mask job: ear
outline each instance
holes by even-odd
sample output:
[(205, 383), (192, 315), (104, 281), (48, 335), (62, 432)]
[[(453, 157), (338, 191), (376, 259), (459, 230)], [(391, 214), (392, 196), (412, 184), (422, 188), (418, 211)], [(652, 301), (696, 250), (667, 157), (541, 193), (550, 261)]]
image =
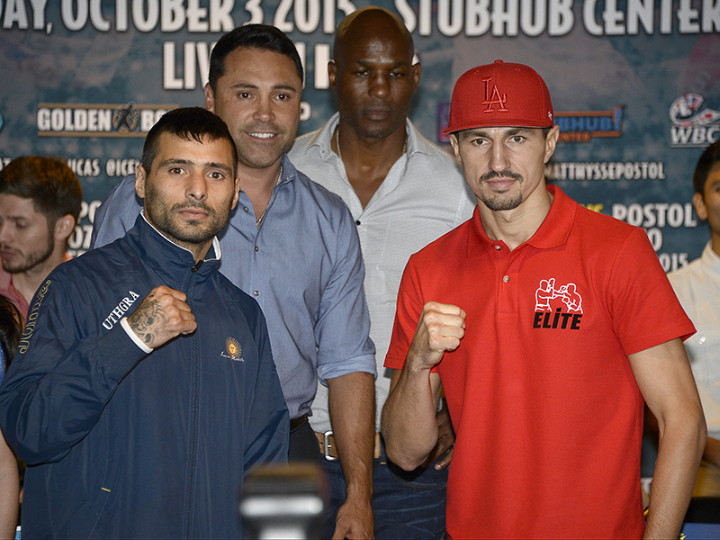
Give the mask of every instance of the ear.
[(240, 177), (236, 176), (234, 182), (234, 194), (231, 207), (231, 210), (236, 208), (235, 207), (237, 206), (239, 198), (239, 178)]
[(418, 62), (414, 64), (413, 64), (411, 68), (411, 73), (414, 83), (416, 90), (419, 85), (422, 69), (422, 65)]
[(458, 137), (456, 133), (452, 133), (448, 136), (452, 147), (456, 162), (462, 167), (462, 159), (459, 152), (459, 142)]
[(76, 220), (72, 215), (66, 214), (55, 221), (54, 234), (55, 240), (63, 245), (75, 230)]
[(214, 107), (215, 103), (214, 94), (209, 82), (204, 86), (205, 100), (205, 108), (211, 112), (215, 113)]
[(145, 183), (147, 175), (145, 170), (143, 166), (139, 165), (136, 170), (136, 174), (135, 189), (136, 193), (139, 198), (144, 199), (145, 197)]
[(334, 60), (329, 60), (327, 68), (328, 70), (329, 86), (334, 92), (336, 88), (335, 86), (336, 82), (337, 67)]
[(704, 199), (702, 194), (696, 192), (693, 196), (692, 201), (696, 212), (699, 218), (704, 221), (708, 219), (708, 210), (705, 204)]
[(545, 144), (545, 148), (544, 163), (548, 163), (550, 158), (553, 154), (556, 148), (557, 143), (559, 136), (559, 126), (555, 125), (548, 134), (546, 138)]

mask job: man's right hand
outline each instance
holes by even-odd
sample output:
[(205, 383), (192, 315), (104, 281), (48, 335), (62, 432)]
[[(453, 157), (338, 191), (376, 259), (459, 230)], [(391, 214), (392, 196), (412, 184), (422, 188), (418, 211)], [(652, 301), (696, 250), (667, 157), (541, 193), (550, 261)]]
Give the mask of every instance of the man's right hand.
[(445, 351), (455, 351), (464, 335), (466, 314), (460, 307), (448, 304), (443, 304), (436, 302), (427, 302), (424, 307), (408, 355), (408, 360), (412, 359), (415, 367), (421, 369), (431, 369), (441, 361)]
[(129, 326), (142, 342), (149, 347), (155, 349), (181, 334), (188, 334), (194, 332), (197, 327), (194, 315), (186, 301), (186, 295), (182, 292), (164, 286), (160, 286), (153, 289), (143, 300), (139, 306), (128, 319)]

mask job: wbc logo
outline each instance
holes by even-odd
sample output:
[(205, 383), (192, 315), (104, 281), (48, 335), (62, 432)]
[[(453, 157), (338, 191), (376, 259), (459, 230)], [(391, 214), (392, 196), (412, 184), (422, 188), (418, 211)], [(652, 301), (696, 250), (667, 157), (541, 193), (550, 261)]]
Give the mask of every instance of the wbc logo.
[(491, 84), (492, 78), (486, 78), (488, 79), (483, 79), (485, 98), (480, 104), (488, 106), (483, 112), (487, 113), (498, 112), (507, 112), (508, 110), (506, 106), (507, 99), (507, 95), (499, 91), (497, 84)]

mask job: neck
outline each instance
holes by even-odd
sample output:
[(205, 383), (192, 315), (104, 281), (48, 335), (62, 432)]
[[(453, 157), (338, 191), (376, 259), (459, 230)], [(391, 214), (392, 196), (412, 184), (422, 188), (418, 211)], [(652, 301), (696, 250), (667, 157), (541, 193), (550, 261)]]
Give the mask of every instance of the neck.
[(349, 125), (341, 121), (336, 128), (331, 144), (333, 151), (342, 156), (342, 160), (346, 166), (361, 165), (367, 168), (391, 167), (403, 154), (406, 149), (406, 135), (405, 124), (387, 137), (367, 137), (358, 135)]
[(25, 271), (12, 274), (12, 279), (13, 285), (22, 295), (29, 304), (34, 294), (54, 268), (66, 260), (66, 253), (64, 249), (62, 250), (55, 250), (47, 260)]
[(406, 152), (406, 139), (405, 124), (389, 136), (382, 138), (376, 138), (359, 136), (351, 127), (342, 121), (338, 124), (331, 141), (331, 148), (340, 158), (343, 163), (348, 180), (352, 186), (363, 208), (368, 204), (377, 190), (382, 184), (393, 165)]
[(246, 192), (251, 190), (254, 191), (263, 190), (272, 191), (280, 173), (282, 165), (282, 159), (280, 158), (269, 167), (259, 168), (255, 168), (239, 163), (238, 164), (238, 176), (240, 189)]
[(720, 256), (720, 231), (712, 231), (711, 236), (711, 248), (714, 253), (719, 256)]
[(483, 202), (477, 201), (484, 230), (491, 239), (502, 241), (512, 250), (524, 243), (532, 237), (546, 218), (551, 206), (553, 197), (546, 189), (543, 183), (533, 194), (516, 208), (511, 210), (498, 211), (490, 210)]
[(269, 167), (261, 169), (255, 169), (239, 165), (238, 171), (239, 187), (240, 191), (244, 192), (250, 200), (255, 214), (256, 221), (260, 221), (264, 215), (265, 211), (272, 195), (273, 190), (279, 179), (282, 168), (282, 160), (278, 159), (276, 163)]

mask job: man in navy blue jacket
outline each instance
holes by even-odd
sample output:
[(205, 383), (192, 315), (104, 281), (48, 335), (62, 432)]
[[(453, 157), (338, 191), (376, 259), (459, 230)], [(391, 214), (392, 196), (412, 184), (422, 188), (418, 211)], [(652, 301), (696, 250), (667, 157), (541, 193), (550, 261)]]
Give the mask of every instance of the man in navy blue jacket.
[(237, 516), (238, 493), (247, 470), (261, 463), (287, 459), (288, 414), (271, 354), (265, 320), (257, 303), (217, 272), (221, 252), (215, 236), (225, 225), (238, 199), (235, 144), (223, 121), (203, 108), (178, 109), (164, 115), (147, 135), (135, 189), (144, 202), (143, 213), (125, 237), (56, 268), (35, 294), (17, 355), (0, 392), (0, 423), (10, 445), (28, 463), (23, 504), (23, 538), (230, 538), (242, 536)]

